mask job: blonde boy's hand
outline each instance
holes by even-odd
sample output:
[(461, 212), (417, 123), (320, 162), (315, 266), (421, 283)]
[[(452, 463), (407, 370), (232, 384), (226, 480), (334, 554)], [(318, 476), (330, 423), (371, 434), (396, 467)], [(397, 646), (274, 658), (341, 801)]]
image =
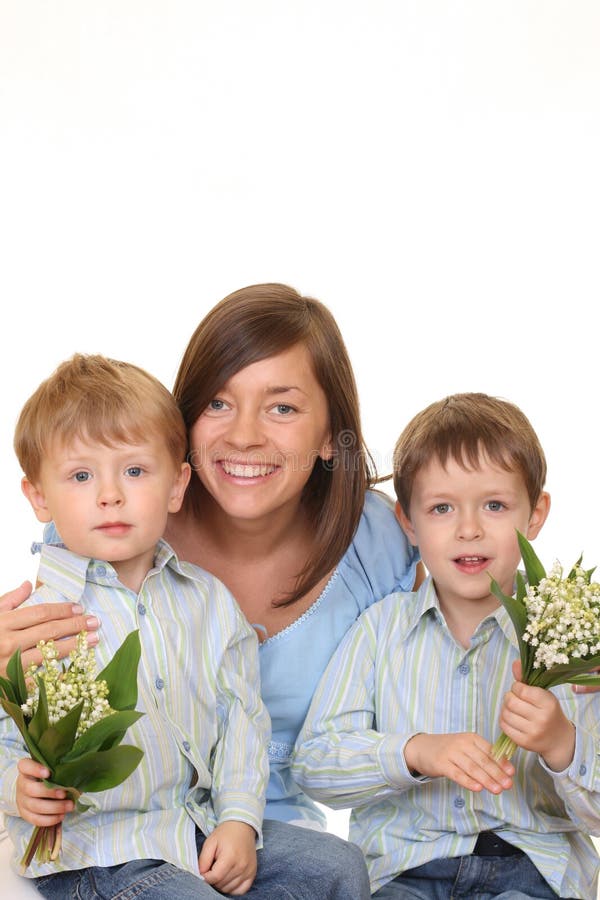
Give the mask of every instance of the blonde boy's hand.
[(250, 825), (239, 821), (227, 821), (217, 826), (211, 834), (206, 838), (199, 857), (199, 872), (208, 883), (224, 894), (241, 895), (247, 892), (253, 883), (257, 871), (256, 832)]
[(459, 785), (471, 791), (478, 792), (484, 789), (496, 794), (512, 787), (512, 776), (515, 770), (511, 763), (506, 760), (496, 761), (491, 757), (491, 744), (476, 733), (440, 734), (431, 734), (419, 733), (409, 740), (405, 747), (405, 758), (407, 765), (411, 771), (430, 777), (447, 777)]
[(575, 749), (575, 727), (563, 712), (558, 700), (549, 690), (524, 684), (520, 681), (521, 673), (520, 663), (516, 661), (513, 665), (513, 673), (516, 679), (509, 692), (505, 695), (500, 717), (500, 726), (507, 736), (524, 749), (538, 753), (542, 757), (549, 768), (555, 771), (562, 771), (568, 767), (572, 761)]
[(40, 780), (51, 776), (47, 768), (29, 758), (19, 760), (18, 767), (19, 773), (16, 786), (16, 801), (20, 817), (34, 826), (48, 826), (55, 825), (63, 821), (65, 815), (73, 810), (74, 806), (73, 802), (68, 798), (65, 790), (49, 788)]

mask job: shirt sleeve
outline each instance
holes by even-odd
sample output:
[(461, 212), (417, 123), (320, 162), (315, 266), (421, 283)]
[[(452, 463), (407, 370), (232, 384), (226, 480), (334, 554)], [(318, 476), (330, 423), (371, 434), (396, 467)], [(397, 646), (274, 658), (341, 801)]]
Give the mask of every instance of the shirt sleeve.
[(363, 512), (355, 536), (343, 559), (339, 572), (349, 593), (356, 599), (358, 615), (372, 604), (393, 593), (412, 591), (416, 574), (416, 567), (420, 557), (417, 548), (413, 547), (402, 530), (394, 512), (394, 503), (391, 498), (379, 491), (369, 490), (366, 494)]
[(553, 779), (556, 791), (565, 804), (568, 816), (581, 831), (600, 837), (600, 742), (599, 719), (600, 699), (597, 694), (575, 695), (568, 684), (554, 691), (558, 697), (564, 712), (574, 724), (576, 729), (576, 738), (574, 755), (571, 763), (563, 772), (556, 772), (548, 768), (540, 756), (539, 760), (541, 765)]
[(260, 694), (257, 637), (236, 610), (237, 627), (223, 653), (217, 674), (216, 694), (218, 722), (218, 736), (212, 759), (212, 801), (218, 823), (226, 821), (242, 821), (252, 826), (257, 833), (260, 845), (262, 838), (262, 822), (269, 771), (267, 749), (270, 733), (270, 720)]
[(315, 695), (296, 745), (292, 768), (295, 779), (310, 796), (334, 808), (357, 807), (423, 783), (410, 774), (404, 758), (404, 746), (413, 734), (387, 734), (376, 731), (375, 706), (375, 666), (377, 635), (376, 619), (378, 610), (374, 607), (360, 618), (347, 634), (329, 663)]
[(25, 748), (20, 734), (12, 718), (0, 706), (0, 812), (13, 816), (18, 816), (19, 814), (16, 804), (16, 798), (17, 764), (20, 759), (30, 756)]

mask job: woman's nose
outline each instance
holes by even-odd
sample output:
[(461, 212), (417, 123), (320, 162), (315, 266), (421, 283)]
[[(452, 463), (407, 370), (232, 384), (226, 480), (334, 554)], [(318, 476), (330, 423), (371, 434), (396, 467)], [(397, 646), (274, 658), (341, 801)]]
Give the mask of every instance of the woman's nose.
[(225, 436), (228, 443), (238, 449), (244, 449), (262, 444), (264, 439), (259, 420), (253, 413), (237, 413), (230, 423)]

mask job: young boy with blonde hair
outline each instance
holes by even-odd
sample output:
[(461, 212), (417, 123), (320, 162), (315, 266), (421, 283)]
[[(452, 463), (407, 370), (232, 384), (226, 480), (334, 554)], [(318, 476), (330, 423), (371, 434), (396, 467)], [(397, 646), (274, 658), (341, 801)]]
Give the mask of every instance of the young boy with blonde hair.
[[(568, 685), (548, 691), (514, 681), (513, 665), (518, 658), (517, 640), (509, 616), (490, 590), (490, 575), (510, 595), (520, 558), (516, 530), (533, 540), (544, 524), (551, 501), (544, 489), (547, 462), (528, 418), (514, 405), (485, 394), (453, 395), (427, 407), (410, 422), (398, 440), (393, 458), (398, 519), (412, 543), (418, 545), (429, 576), (416, 593), (391, 595), (367, 610), (347, 635), (326, 670), (297, 743), (293, 771), (300, 785), (313, 797), (336, 808), (352, 807), (350, 838), (364, 850), (376, 898), (511, 898), (596, 898), (599, 859), (588, 834), (600, 834), (600, 741), (596, 698), (575, 696)], [(490, 749), (501, 728), (520, 747), (512, 762), (494, 760)]]
[[(246, 893), (255, 878), (268, 772), (269, 718), (260, 698), (256, 636), (225, 587), (202, 569), (180, 561), (161, 538), (169, 513), (179, 510), (190, 475), (185, 426), (174, 399), (163, 385), (139, 367), (98, 356), (75, 355), (42, 383), (25, 405), (16, 427), (15, 448), (24, 473), (22, 487), (40, 522), (54, 522), (62, 544), (41, 546), (40, 588), (31, 597), (33, 603), (69, 600), (102, 620), (101, 639), (96, 651), (100, 669), (107, 664), (128, 633), (138, 628), (141, 644), (138, 708), (146, 714), (128, 730), (127, 740), (145, 751), (140, 765), (120, 787), (82, 797), (91, 808), (77, 813), (63, 791), (43, 785), (50, 772), (28, 757), (12, 719), (0, 712), (0, 803), (18, 860), (23, 854), (33, 826), (63, 824), (61, 857), (54, 863), (32, 863), (27, 873), (46, 898), (138, 896), (149, 900), (207, 898)], [(276, 896), (268, 890), (261, 894), (259, 875), (256, 896)]]

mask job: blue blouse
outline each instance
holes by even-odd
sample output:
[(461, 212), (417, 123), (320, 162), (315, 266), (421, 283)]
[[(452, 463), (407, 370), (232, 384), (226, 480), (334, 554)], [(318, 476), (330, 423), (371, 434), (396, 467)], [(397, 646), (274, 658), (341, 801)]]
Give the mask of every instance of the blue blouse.
[(325, 816), (312, 800), (305, 795), (294, 781), (290, 769), (290, 760), (294, 745), (317, 685), (333, 653), (349, 628), (367, 607), (391, 593), (412, 590), (419, 553), (408, 542), (395, 517), (391, 500), (379, 492), (369, 491), (355, 536), (319, 598), (297, 621), (259, 645), (262, 696), (272, 719), (272, 739), (269, 746), (270, 776), (265, 817), (287, 821), (310, 820), (325, 827)]

